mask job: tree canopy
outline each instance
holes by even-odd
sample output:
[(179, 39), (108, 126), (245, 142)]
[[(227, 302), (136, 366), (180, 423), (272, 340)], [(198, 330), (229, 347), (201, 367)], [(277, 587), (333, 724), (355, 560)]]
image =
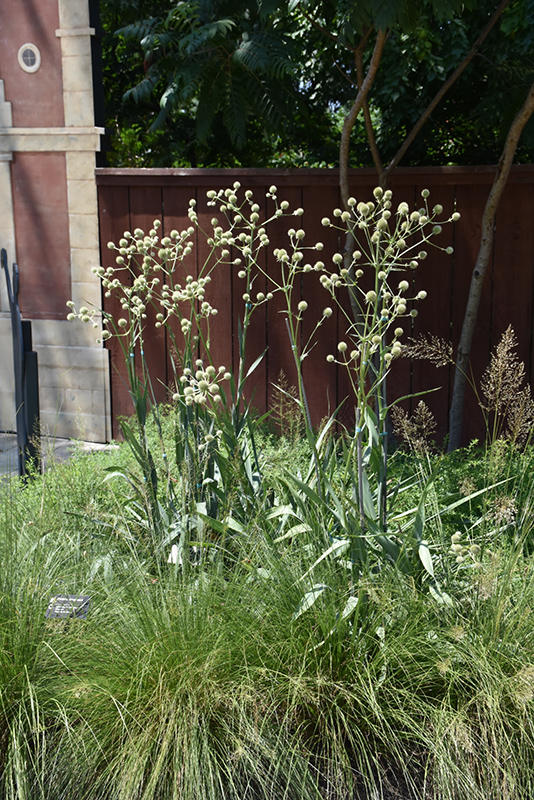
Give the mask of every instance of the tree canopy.
[[(337, 165), (341, 126), (359, 85), (355, 52), (359, 50), (364, 71), (369, 65), (378, 29), (385, 30), (387, 38), (369, 99), (369, 109), (378, 148), (384, 161), (389, 161), (437, 91), (463, 59), (498, 6), (496, 0), (464, 3), (444, 0), (368, 0), (356, 3), (349, 0), (298, 1), (198, 0), (156, 2), (152, 0), (100, 0), (104, 32), (104, 76), (109, 127), (113, 130), (111, 164), (134, 166), (314, 166)], [(436, 108), (404, 157), (402, 164), (494, 163), (498, 160), (509, 124), (522, 102), (533, 75), (534, 0), (511, 0), (466, 69)], [(350, 166), (370, 166), (373, 162), (363, 120), (358, 118), (351, 135)], [(528, 123), (516, 158), (530, 162), (534, 148), (534, 124)]]

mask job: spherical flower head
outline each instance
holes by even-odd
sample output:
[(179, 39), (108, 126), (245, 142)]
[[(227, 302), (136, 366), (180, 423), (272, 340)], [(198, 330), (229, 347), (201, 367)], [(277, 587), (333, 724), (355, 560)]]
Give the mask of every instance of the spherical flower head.
[(402, 216), (403, 216), (407, 215), (409, 211), (409, 207), (407, 203), (405, 202), (401, 202), (398, 207), (397, 209), (397, 213)]
[(375, 302), (377, 298), (377, 293), (373, 290), (371, 290), (367, 292), (365, 296), (366, 302), (371, 303)]
[(396, 327), (394, 333), (396, 337), (398, 337), (402, 336), (404, 332), (402, 327)]
[(445, 252), (449, 255), (453, 254), (454, 250), (454, 248), (450, 246), (446, 248)]
[(341, 254), (337, 253), (335, 253), (332, 257), (332, 259), (333, 263), (337, 265), (343, 262), (343, 257)]
[(412, 309), (410, 312), (410, 316), (413, 318), (417, 317), (418, 314), (418, 310), (416, 309)]
[(342, 353), (346, 352), (347, 348), (347, 343), (343, 341), (340, 341), (337, 346), (338, 351)]
[(403, 291), (407, 291), (409, 288), (409, 284), (406, 280), (402, 280), (401, 282), (400, 280), (398, 287), (401, 292)]
[(422, 290), (418, 292), (417, 297), (418, 300), (422, 300), (426, 299), (427, 295), (427, 292), (423, 290)]
[(421, 196), (426, 199), (427, 198), (429, 197), (430, 193), (428, 189), (423, 189), (421, 192)]
[(331, 317), (333, 312), (332, 309), (333, 308), (327, 307), (323, 310), (323, 315), (326, 319), (327, 318)]
[(427, 255), (428, 255), (426, 251), (421, 251), (418, 253), (418, 257), (421, 261), (422, 260), (426, 259)]
[(357, 200), (353, 197), (349, 197), (347, 202), (348, 206), (352, 208), (356, 205)]
[(373, 190), (373, 194), (376, 199), (379, 200), (382, 198), (383, 194), (383, 189), (380, 187), (375, 187)]
[(275, 185), (271, 185), (269, 189), (269, 193), (274, 196), (277, 192), (277, 188)]
[(454, 543), (458, 543), (461, 541), (462, 535), (460, 531), (456, 531), (451, 537), (451, 540), (454, 545)]
[(323, 219), (322, 217), (321, 224), (322, 226), (327, 227), (331, 225), (330, 219), (326, 217), (324, 217)]
[(289, 202), (287, 201), (283, 201), (280, 203), (280, 207), (283, 212), (289, 208)]
[(307, 310), (308, 306), (308, 303), (305, 301), (301, 301), (300, 303), (299, 301), (298, 308), (299, 312), (303, 312)]
[(456, 212), (452, 214), (451, 219), (454, 222), (458, 221), (461, 217), (460, 213)]
[(327, 355), (326, 359), (328, 363), (332, 363), (336, 360), (335, 359), (334, 355), (330, 354), (328, 355)]

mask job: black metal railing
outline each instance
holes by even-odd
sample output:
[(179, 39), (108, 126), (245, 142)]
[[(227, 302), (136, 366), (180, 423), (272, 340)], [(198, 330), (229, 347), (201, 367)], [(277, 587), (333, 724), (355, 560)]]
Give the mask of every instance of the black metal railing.
[(5, 273), (10, 311), (12, 332), (15, 387), (16, 425), (19, 475), (26, 476), (31, 463), (32, 469), (40, 471), (40, 440), (38, 363), (37, 354), (32, 347), (32, 339), (31, 320), (22, 320), (18, 301), (20, 278), (18, 265), (14, 263), (12, 267), (12, 283), (9, 274), (6, 250), (2, 248), (0, 252), (1, 265)]

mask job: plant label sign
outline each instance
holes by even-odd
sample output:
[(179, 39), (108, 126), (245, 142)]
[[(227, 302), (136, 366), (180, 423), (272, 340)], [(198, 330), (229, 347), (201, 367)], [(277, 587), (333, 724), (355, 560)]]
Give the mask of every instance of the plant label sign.
[(72, 595), (56, 595), (50, 599), (50, 603), (46, 611), (46, 618), (71, 618), (86, 619), (90, 602), (90, 596)]

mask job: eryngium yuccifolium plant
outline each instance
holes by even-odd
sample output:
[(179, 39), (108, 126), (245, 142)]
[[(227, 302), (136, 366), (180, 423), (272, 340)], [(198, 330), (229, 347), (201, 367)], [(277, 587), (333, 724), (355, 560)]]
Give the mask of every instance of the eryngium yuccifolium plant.
[[(347, 367), (356, 400), (356, 432), (359, 444), (364, 430), (383, 460), (387, 451), (385, 420), (390, 403), (385, 394), (385, 379), (393, 360), (403, 354), (403, 324), (417, 314), (416, 304), (427, 298), (424, 290), (413, 291), (413, 270), (418, 268), (446, 224), (460, 218), (457, 212), (445, 218), (442, 205), (429, 206), (429, 191), (422, 191), (422, 207), (412, 211), (405, 201), (394, 206), (392, 192), (376, 188), (371, 203), (349, 199), (350, 211), (333, 210), (333, 221), (325, 217), (321, 224), (352, 235), (356, 247), (348, 254), (323, 255), (324, 243), (307, 238), (304, 208), (292, 209), (288, 201), (279, 199), (276, 185), (266, 192), (268, 215), (250, 190), (243, 192), (237, 181), (229, 189), (207, 192), (208, 204), (215, 211), (205, 231), (194, 200), (188, 204), (189, 228), (160, 236), (161, 223), (156, 220), (148, 234), (139, 229), (125, 233), (119, 243), (107, 245), (115, 252), (115, 266), (95, 268), (107, 297), (113, 296), (120, 304), (119, 316), (104, 312), (102, 340), (117, 336), (129, 364), (137, 352), (143, 357), (143, 341), (147, 325), (166, 326), (181, 366), (176, 372), (174, 399), (188, 406), (201, 404), (217, 412), (228, 396), (220, 384), (226, 370), (213, 363), (210, 351), (210, 325), (217, 312), (208, 296), (212, 272), (222, 265), (233, 270), (237, 280), (243, 282), (238, 375), (230, 380), (231, 401), (238, 407), (243, 397), (243, 385), (251, 369), (245, 370), (247, 329), (254, 311), (280, 293), (297, 375), (298, 400), (311, 435), (311, 425), (302, 376), (302, 361), (309, 353), (322, 325), (331, 316), (334, 303), (346, 320), (345, 333), (327, 359)], [(312, 332), (303, 337), (303, 320), (311, 313), (307, 299), (301, 296), (302, 275), (315, 272), (328, 297), (322, 312), (306, 329)], [(287, 245), (275, 247), (270, 255), (269, 227), (283, 216), (295, 221), (287, 232)], [(205, 239), (209, 251), (204, 263), (188, 273), (187, 263), (197, 235)], [(78, 309), (72, 303), (70, 316), (97, 326), (100, 310)], [(339, 293), (348, 290), (355, 319), (349, 315)], [(375, 481), (385, 489), (385, 466)], [(199, 347), (204, 361), (198, 364)], [(385, 527), (385, 511), (379, 515)], [(450, 253), (452, 248), (439, 248)]]
[(338, 289), (347, 289), (351, 295), (353, 309), (357, 307), (359, 319), (354, 322), (346, 312), (349, 342), (339, 342), (336, 353), (332, 352), (327, 360), (351, 366), (353, 388), (363, 387), (370, 372), (379, 382), (394, 359), (402, 355), (403, 322), (418, 315), (416, 304), (425, 300), (427, 292), (423, 290), (413, 291), (412, 272), (427, 258), (429, 246), (452, 254), (452, 247), (440, 247), (435, 241), (446, 223), (457, 221), (460, 217), (459, 212), (443, 219), (443, 208), (439, 203), (430, 208), (428, 190), (422, 190), (423, 208), (411, 211), (406, 201), (394, 206), (392, 192), (378, 187), (374, 191), (374, 202), (358, 202), (353, 198), (348, 199), (351, 212), (335, 209), (333, 213), (334, 220), (323, 218), (323, 226), (351, 232), (356, 244), (350, 261), (340, 253), (333, 254), (334, 270), (327, 270), (320, 261), (322, 285), (336, 301)]

